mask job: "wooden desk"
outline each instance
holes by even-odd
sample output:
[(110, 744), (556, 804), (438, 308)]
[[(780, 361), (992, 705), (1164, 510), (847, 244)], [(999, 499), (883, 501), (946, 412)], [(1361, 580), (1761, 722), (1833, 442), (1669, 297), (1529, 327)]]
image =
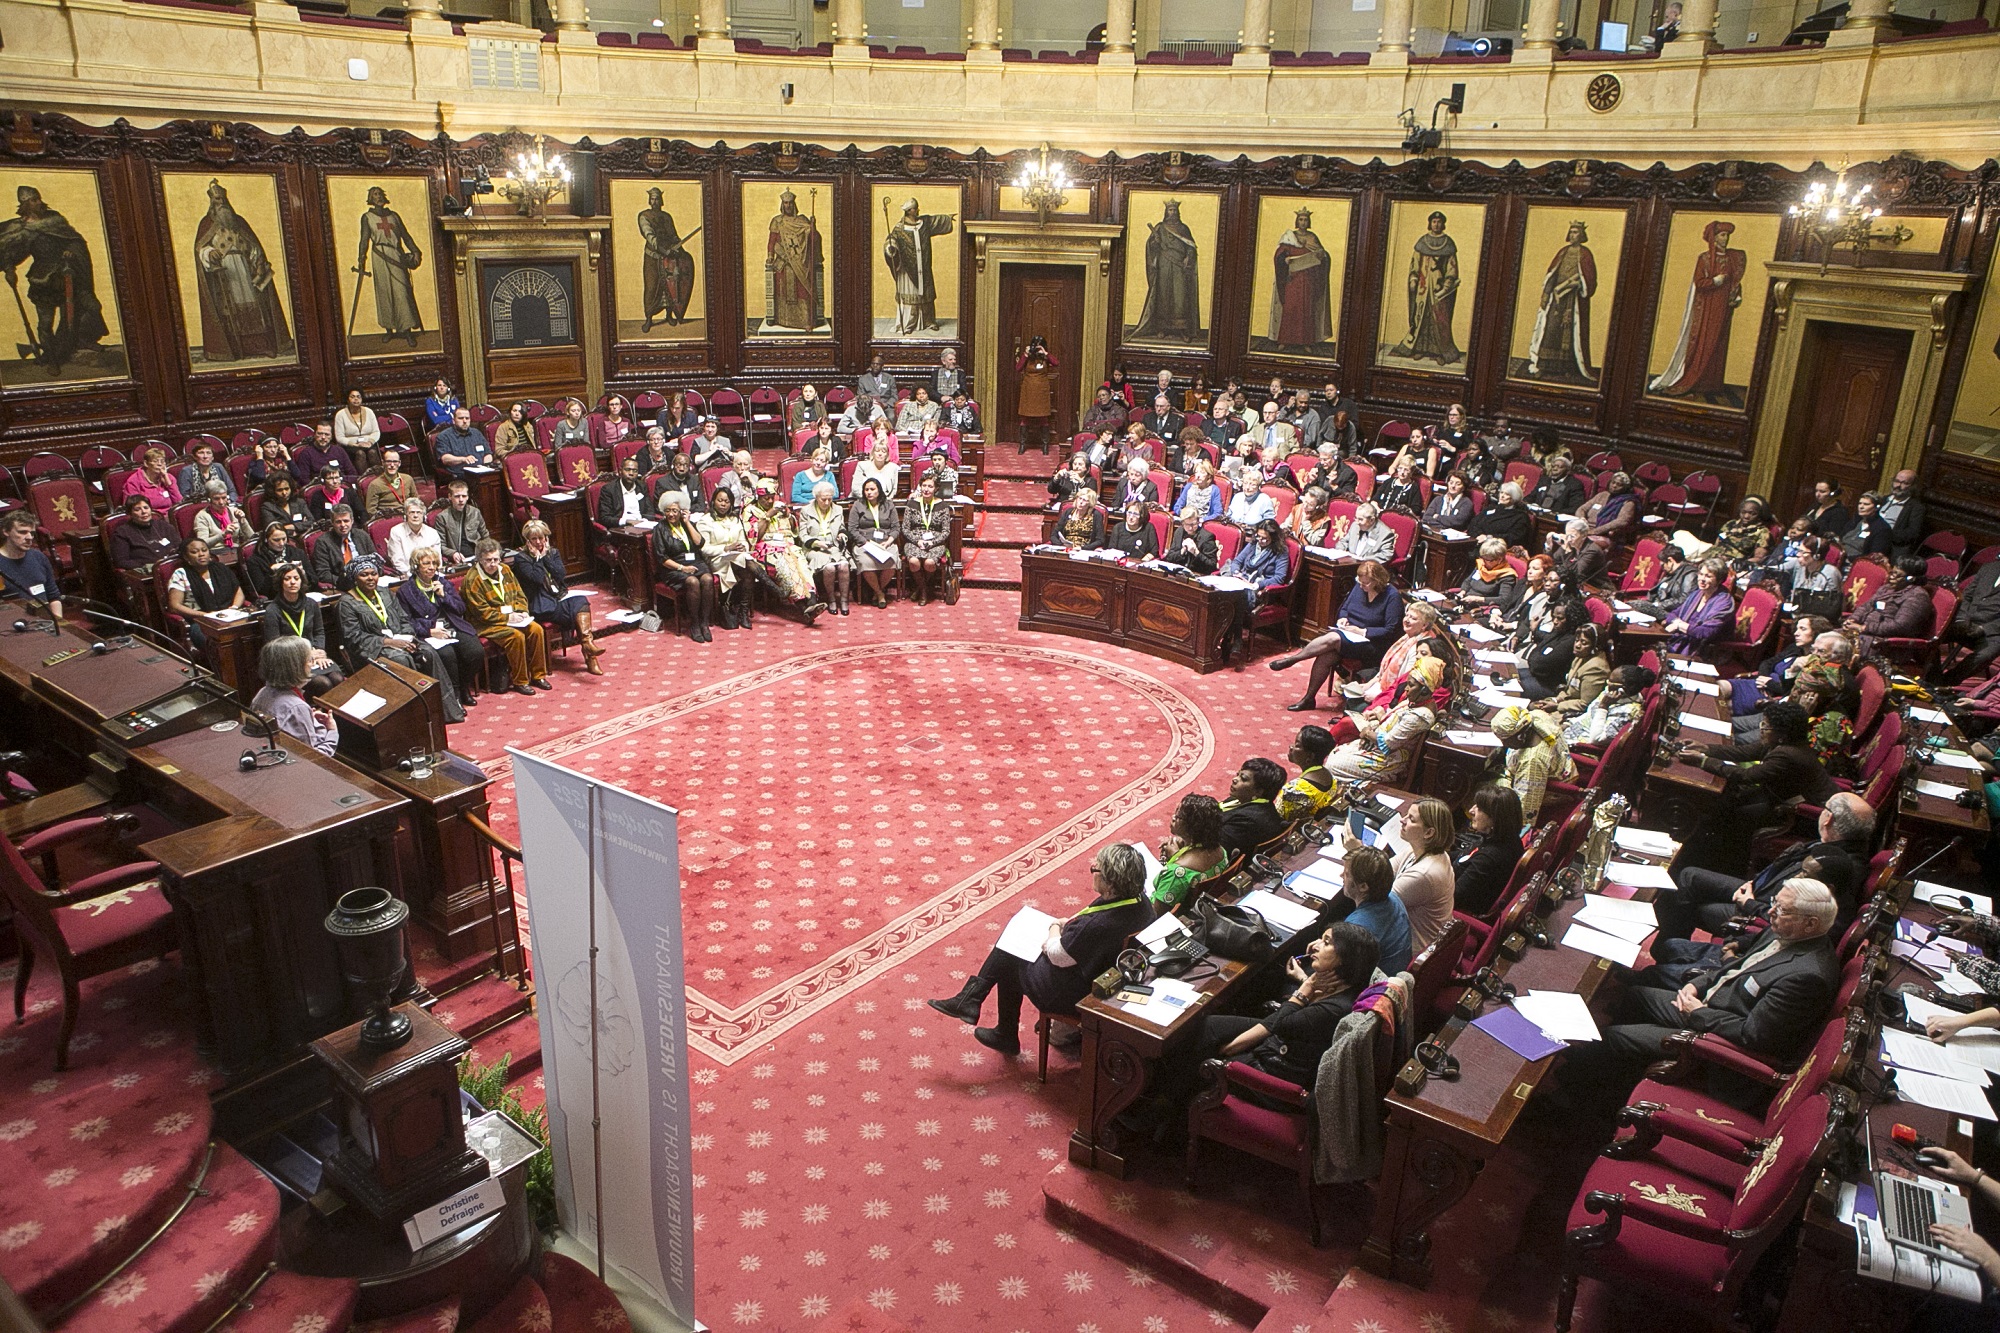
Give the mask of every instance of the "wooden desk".
[(1478, 540), (1469, 536), (1448, 538), (1441, 530), (1422, 525), (1420, 532), (1424, 586), (1439, 590), (1458, 587), (1472, 570), (1476, 559)]
[(260, 686), (259, 658), (263, 642), (261, 614), (253, 610), (246, 619), (223, 621), (209, 615), (194, 613), (186, 617), (199, 624), (207, 638), (213, 668), (222, 681), (234, 691), (239, 701), (247, 705)]
[(1309, 550), (1305, 554), (1294, 605), (1294, 623), (1299, 639), (1306, 641), (1325, 633), (1337, 622), (1341, 608), (1354, 585), (1358, 563), (1352, 560), (1336, 560)]
[[(1640, 807), (1647, 825), (1667, 832), (1682, 840), (1720, 813), (1728, 779), (1680, 758), (1660, 759), (1656, 751), (1645, 771), (1645, 788)], [(1719, 696), (1690, 691), (1684, 694), (1679, 711), (1729, 721), (1733, 711)], [(1705, 746), (1729, 743), (1729, 738), (1682, 726), (1676, 741)], [(1663, 661), (1663, 678), (1677, 674), (1671, 661)], [(1699, 678), (1713, 683), (1714, 678)]]
[(562, 492), (544, 496), (535, 502), (541, 518), (550, 528), (552, 543), (562, 556), (567, 570), (586, 571), (590, 568), (589, 557), (588, 527), (584, 513), (584, 502), (581, 492)]
[[(1453, 1080), (1427, 1079), (1413, 1095), (1392, 1091), (1387, 1099), (1389, 1130), (1372, 1226), (1359, 1260), (1364, 1268), (1380, 1276), (1425, 1288), (1431, 1276), (1429, 1224), (1466, 1196), (1488, 1157), (1499, 1147), (1554, 1064), (1555, 1055), (1529, 1062), (1465, 1020), (1454, 1017), (1436, 1033), (1460, 1062), (1461, 1075)], [(1497, 969), (1523, 993), (1530, 989), (1572, 991), (1590, 1000), (1610, 974), (1611, 965), (1603, 959), (1558, 945), (1550, 950), (1530, 947), (1520, 959)], [(1562, 904), (1549, 918), (1549, 936), (1559, 939), (1584, 899)]]
[[(1899, 832), (1910, 841), (1906, 864), (1919, 863), (1945, 844), (1957, 843), (1959, 868), (1970, 869), (1978, 849), (1983, 848), (1991, 831), (1983, 795), (1983, 777), (1980, 770), (1931, 765), (1918, 770), (1919, 779), (1973, 791), (1981, 798), (1973, 808), (1962, 807), (1953, 800), (1916, 791), (1914, 781), (1905, 784), (1897, 819)], [(1904, 745), (1913, 746), (1932, 737), (1941, 737), (1948, 748), (1964, 750), (1968, 741), (1952, 723), (1917, 722), (1905, 714)]]
[(493, 902), (498, 901), (500, 917), (499, 951), (509, 968), (521, 968), (517, 924), (510, 894), (490, 892), (494, 878), (493, 860), (487, 848), (466, 822), (467, 815), (489, 822), (488, 777), (471, 759), (447, 751), (435, 765), (430, 777), (420, 780), (394, 770), (370, 770), (371, 777), (409, 802), (409, 816), (398, 839), (398, 860), (413, 910), (435, 934), (441, 954), (453, 961), (495, 950)]
[(1068, 635), (1122, 646), (1189, 667), (1203, 674), (1219, 669), (1240, 594), (1212, 589), (1193, 579), (1102, 560), (1071, 559), (1067, 556), (1029, 551), (1022, 554), (1022, 597), (1018, 628)]
[[(507, 542), (515, 536), (510, 498), (507, 492), (504, 469), (496, 464), (490, 471), (467, 470), (464, 478), (469, 484), (470, 502), (480, 510), (490, 534), (497, 539)], [(448, 478), (443, 484), (448, 487)]]
[(653, 584), (652, 571), (653, 564), (650, 547), (652, 529), (620, 527), (606, 530), (604, 537), (617, 556), (611, 567), (612, 589), (627, 608), (641, 612), (651, 609)]

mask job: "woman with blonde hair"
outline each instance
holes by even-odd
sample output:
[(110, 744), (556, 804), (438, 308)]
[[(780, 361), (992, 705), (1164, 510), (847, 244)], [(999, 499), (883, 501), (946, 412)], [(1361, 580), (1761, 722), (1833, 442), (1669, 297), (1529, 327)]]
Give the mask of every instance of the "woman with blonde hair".
[[(1413, 953), (1420, 954), (1440, 938), (1452, 922), (1455, 894), (1455, 874), (1449, 857), (1456, 835), (1454, 816), (1448, 804), (1435, 798), (1423, 798), (1403, 818), (1403, 836), (1409, 847), (1394, 863), (1395, 874), (1392, 891), (1401, 902), (1410, 923)], [(1349, 853), (1363, 846), (1351, 833), (1343, 836)]]

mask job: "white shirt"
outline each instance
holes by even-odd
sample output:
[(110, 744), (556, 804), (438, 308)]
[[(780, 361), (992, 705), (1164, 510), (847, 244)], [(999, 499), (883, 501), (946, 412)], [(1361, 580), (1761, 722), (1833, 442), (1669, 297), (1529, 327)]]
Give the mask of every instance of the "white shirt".
[(440, 534), (426, 523), (415, 533), (411, 532), (408, 523), (404, 521), (397, 524), (391, 531), (387, 540), (386, 558), (397, 573), (406, 576), (412, 574), (411, 561), (417, 551), (425, 548), (436, 549), (442, 558), (442, 544)]
[(864, 484), (871, 476), (880, 482), (885, 499), (892, 500), (896, 498), (899, 483), (900, 465), (892, 461), (878, 467), (871, 458), (860, 461), (856, 468), (851, 483), (850, 496), (859, 498)]
[(1229, 521), (1242, 528), (1248, 528), (1254, 524), (1269, 520), (1275, 520), (1276, 509), (1274, 500), (1260, 491), (1254, 494), (1238, 493), (1232, 496), (1226, 515)]
[(622, 525), (629, 525), (642, 521), (641, 507), (644, 496), (643, 488), (624, 489), (621, 483), (620, 491), (623, 504), (620, 521)]

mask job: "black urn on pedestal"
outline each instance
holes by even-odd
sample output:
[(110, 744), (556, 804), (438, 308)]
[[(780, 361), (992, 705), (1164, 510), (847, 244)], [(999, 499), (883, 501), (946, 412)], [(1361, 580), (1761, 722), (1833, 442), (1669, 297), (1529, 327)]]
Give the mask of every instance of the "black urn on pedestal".
[(358, 1037), (362, 1048), (374, 1051), (389, 1051), (408, 1043), (412, 1030), (410, 1018), (391, 1007), (392, 998), (403, 978), (407, 965), (404, 925), (409, 915), (408, 905), (381, 887), (362, 887), (343, 894), (325, 920), (325, 928), (333, 937), (347, 986), (367, 1012)]

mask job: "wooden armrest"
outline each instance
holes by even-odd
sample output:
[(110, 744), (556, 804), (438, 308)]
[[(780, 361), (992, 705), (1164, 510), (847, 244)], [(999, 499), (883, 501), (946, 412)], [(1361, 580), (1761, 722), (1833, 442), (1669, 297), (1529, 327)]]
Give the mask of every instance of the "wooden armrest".
[(58, 892), (43, 892), (39, 896), (51, 906), (66, 906), (98, 898), (134, 884), (158, 877), (161, 865), (154, 861), (138, 861), (103, 871), (79, 881)]
[(1272, 1075), (1242, 1061), (1231, 1060), (1223, 1064), (1222, 1077), (1230, 1084), (1303, 1110), (1308, 1104), (1311, 1092), (1307, 1089)]
[(127, 832), (138, 826), (135, 816), (120, 814), (88, 816), (59, 823), (45, 829), (18, 843), (16, 847), (24, 858), (32, 858), (91, 836), (109, 831), (114, 834)]
[(1662, 1043), (1670, 1058), (1663, 1074), (1681, 1076), (1691, 1073), (1695, 1064), (1704, 1063), (1728, 1070), (1767, 1087), (1775, 1088), (1783, 1085), (1789, 1076), (1717, 1035), (1684, 1031), (1669, 1035)]
[(70, 820), (109, 802), (110, 798), (87, 781), (42, 795), (18, 805), (0, 808), (0, 835), (18, 844), (26, 836), (62, 821)]
[[(1716, 1244), (1726, 1243), (1729, 1235), (1719, 1219), (1696, 1216), (1681, 1209), (1652, 1201), (1637, 1193), (1614, 1193), (1592, 1190), (1584, 1198), (1584, 1211), (1604, 1215), (1610, 1232), (1604, 1239), (1615, 1236), (1619, 1221), (1624, 1217), (1632, 1217), (1651, 1225), (1691, 1239)], [(1726, 1193), (1696, 1195), (1694, 1206), (1726, 1211), (1731, 1201)]]

